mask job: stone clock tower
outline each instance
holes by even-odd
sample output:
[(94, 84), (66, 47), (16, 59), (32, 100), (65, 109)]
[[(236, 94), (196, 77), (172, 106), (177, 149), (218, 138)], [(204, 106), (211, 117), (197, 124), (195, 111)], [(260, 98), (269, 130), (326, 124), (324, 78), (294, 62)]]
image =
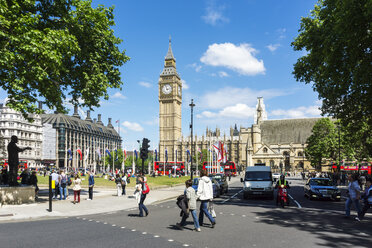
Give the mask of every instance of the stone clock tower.
[(173, 55), (171, 47), (171, 39), (169, 39), (169, 46), (165, 61), (164, 68), (160, 76), (159, 83), (159, 142), (159, 148), (158, 161), (164, 161), (165, 153), (165, 149), (167, 149), (168, 161), (175, 161), (175, 153), (176, 141), (182, 136), (181, 131), (181, 117), (182, 95), (182, 83), (176, 69), (176, 61)]

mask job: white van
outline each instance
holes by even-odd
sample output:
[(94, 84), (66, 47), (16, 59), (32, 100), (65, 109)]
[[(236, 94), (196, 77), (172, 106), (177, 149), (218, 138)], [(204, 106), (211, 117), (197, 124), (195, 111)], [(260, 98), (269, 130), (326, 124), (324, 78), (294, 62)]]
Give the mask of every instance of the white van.
[(241, 181), (243, 184), (244, 199), (248, 199), (250, 197), (255, 196), (259, 196), (268, 197), (273, 200), (274, 196), (274, 192), (272, 175), (270, 166), (251, 166), (246, 168), (244, 179), (241, 177)]

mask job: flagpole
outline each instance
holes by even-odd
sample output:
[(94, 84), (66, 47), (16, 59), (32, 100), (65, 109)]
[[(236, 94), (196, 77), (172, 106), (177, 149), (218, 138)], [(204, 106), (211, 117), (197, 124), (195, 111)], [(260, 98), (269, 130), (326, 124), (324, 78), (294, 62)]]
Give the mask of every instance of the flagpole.
[(132, 164), (132, 176), (135, 172), (135, 168), (134, 159), (135, 153), (135, 149), (133, 149)]
[(163, 176), (165, 176), (165, 169), (166, 165), (165, 167), (166, 159), (166, 153), (167, 149), (165, 146), (164, 154), (164, 158), (163, 171)]
[(122, 170), (123, 174), (124, 172), (125, 163), (124, 165), (125, 161), (124, 158), (125, 160), (124, 148), (123, 146), (123, 159), (122, 166)]
[[(196, 153), (196, 168), (198, 168), (198, 153), (199, 149), (197, 149), (198, 151)], [(197, 169), (196, 170), (197, 172)]]

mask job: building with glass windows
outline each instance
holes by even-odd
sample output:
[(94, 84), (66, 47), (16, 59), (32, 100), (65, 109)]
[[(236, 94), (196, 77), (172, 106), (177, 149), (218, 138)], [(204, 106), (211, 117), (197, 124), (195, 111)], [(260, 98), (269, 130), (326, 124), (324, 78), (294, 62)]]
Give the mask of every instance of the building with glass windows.
[(56, 166), (62, 168), (81, 168), (86, 166), (88, 168), (98, 168), (103, 165), (103, 158), (104, 152), (108, 149), (111, 153), (116, 149), (121, 148), (122, 139), (111, 123), (111, 118), (108, 118), (108, 124), (105, 126), (101, 119), (101, 114), (98, 114), (98, 120), (91, 118), (89, 109), (87, 112), (87, 116), (85, 120), (81, 119), (78, 113), (78, 108), (75, 107), (73, 116), (71, 116), (60, 113), (48, 114), (41, 115), (41, 117), (43, 124), (50, 124), (56, 133), (55, 143), (56, 145)]

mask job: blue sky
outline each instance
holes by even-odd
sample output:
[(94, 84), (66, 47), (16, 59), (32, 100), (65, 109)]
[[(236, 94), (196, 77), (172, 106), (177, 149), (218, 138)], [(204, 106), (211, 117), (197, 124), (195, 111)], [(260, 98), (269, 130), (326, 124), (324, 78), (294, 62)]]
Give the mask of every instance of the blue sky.
[[(151, 141), (151, 149), (158, 144), (158, 116), (159, 110), (157, 85), (167, 51), (169, 34), (172, 38), (172, 48), (177, 64), (177, 70), (184, 82), (183, 88), (182, 131), (184, 136), (189, 135), (190, 109), (188, 105), (193, 97), (195, 104), (194, 132), (202, 136), (207, 126), (214, 129), (216, 126), (227, 133), (230, 126), (236, 125), (248, 128), (253, 122), (255, 105), (259, 96), (264, 97), (268, 119), (315, 117), (320, 116), (318, 96), (310, 86), (296, 81), (292, 75), (293, 65), (304, 52), (294, 52), (290, 44), (297, 35), (302, 15), (307, 17), (317, 1), (313, 0), (237, 0), (231, 1), (213, 0), (147, 0), (137, 1), (115, 0), (93, 0), (93, 5), (102, 4), (109, 6), (115, 5), (115, 35), (124, 40), (120, 46), (131, 59), (121, 69), (123, 85), (122, 90), (110, 90), (110, 100), (101, 102), (101, 106), (92, 113), (93, 118), (100, 112), (105, 124), (110, 116), (117, 127), (115, 121), (120, 119), (120, 129), (125, 148), (130, 149), (137, 147), (137, 140), (147, 136)], [(7, 97), (2, 90), (1, 98)]]

